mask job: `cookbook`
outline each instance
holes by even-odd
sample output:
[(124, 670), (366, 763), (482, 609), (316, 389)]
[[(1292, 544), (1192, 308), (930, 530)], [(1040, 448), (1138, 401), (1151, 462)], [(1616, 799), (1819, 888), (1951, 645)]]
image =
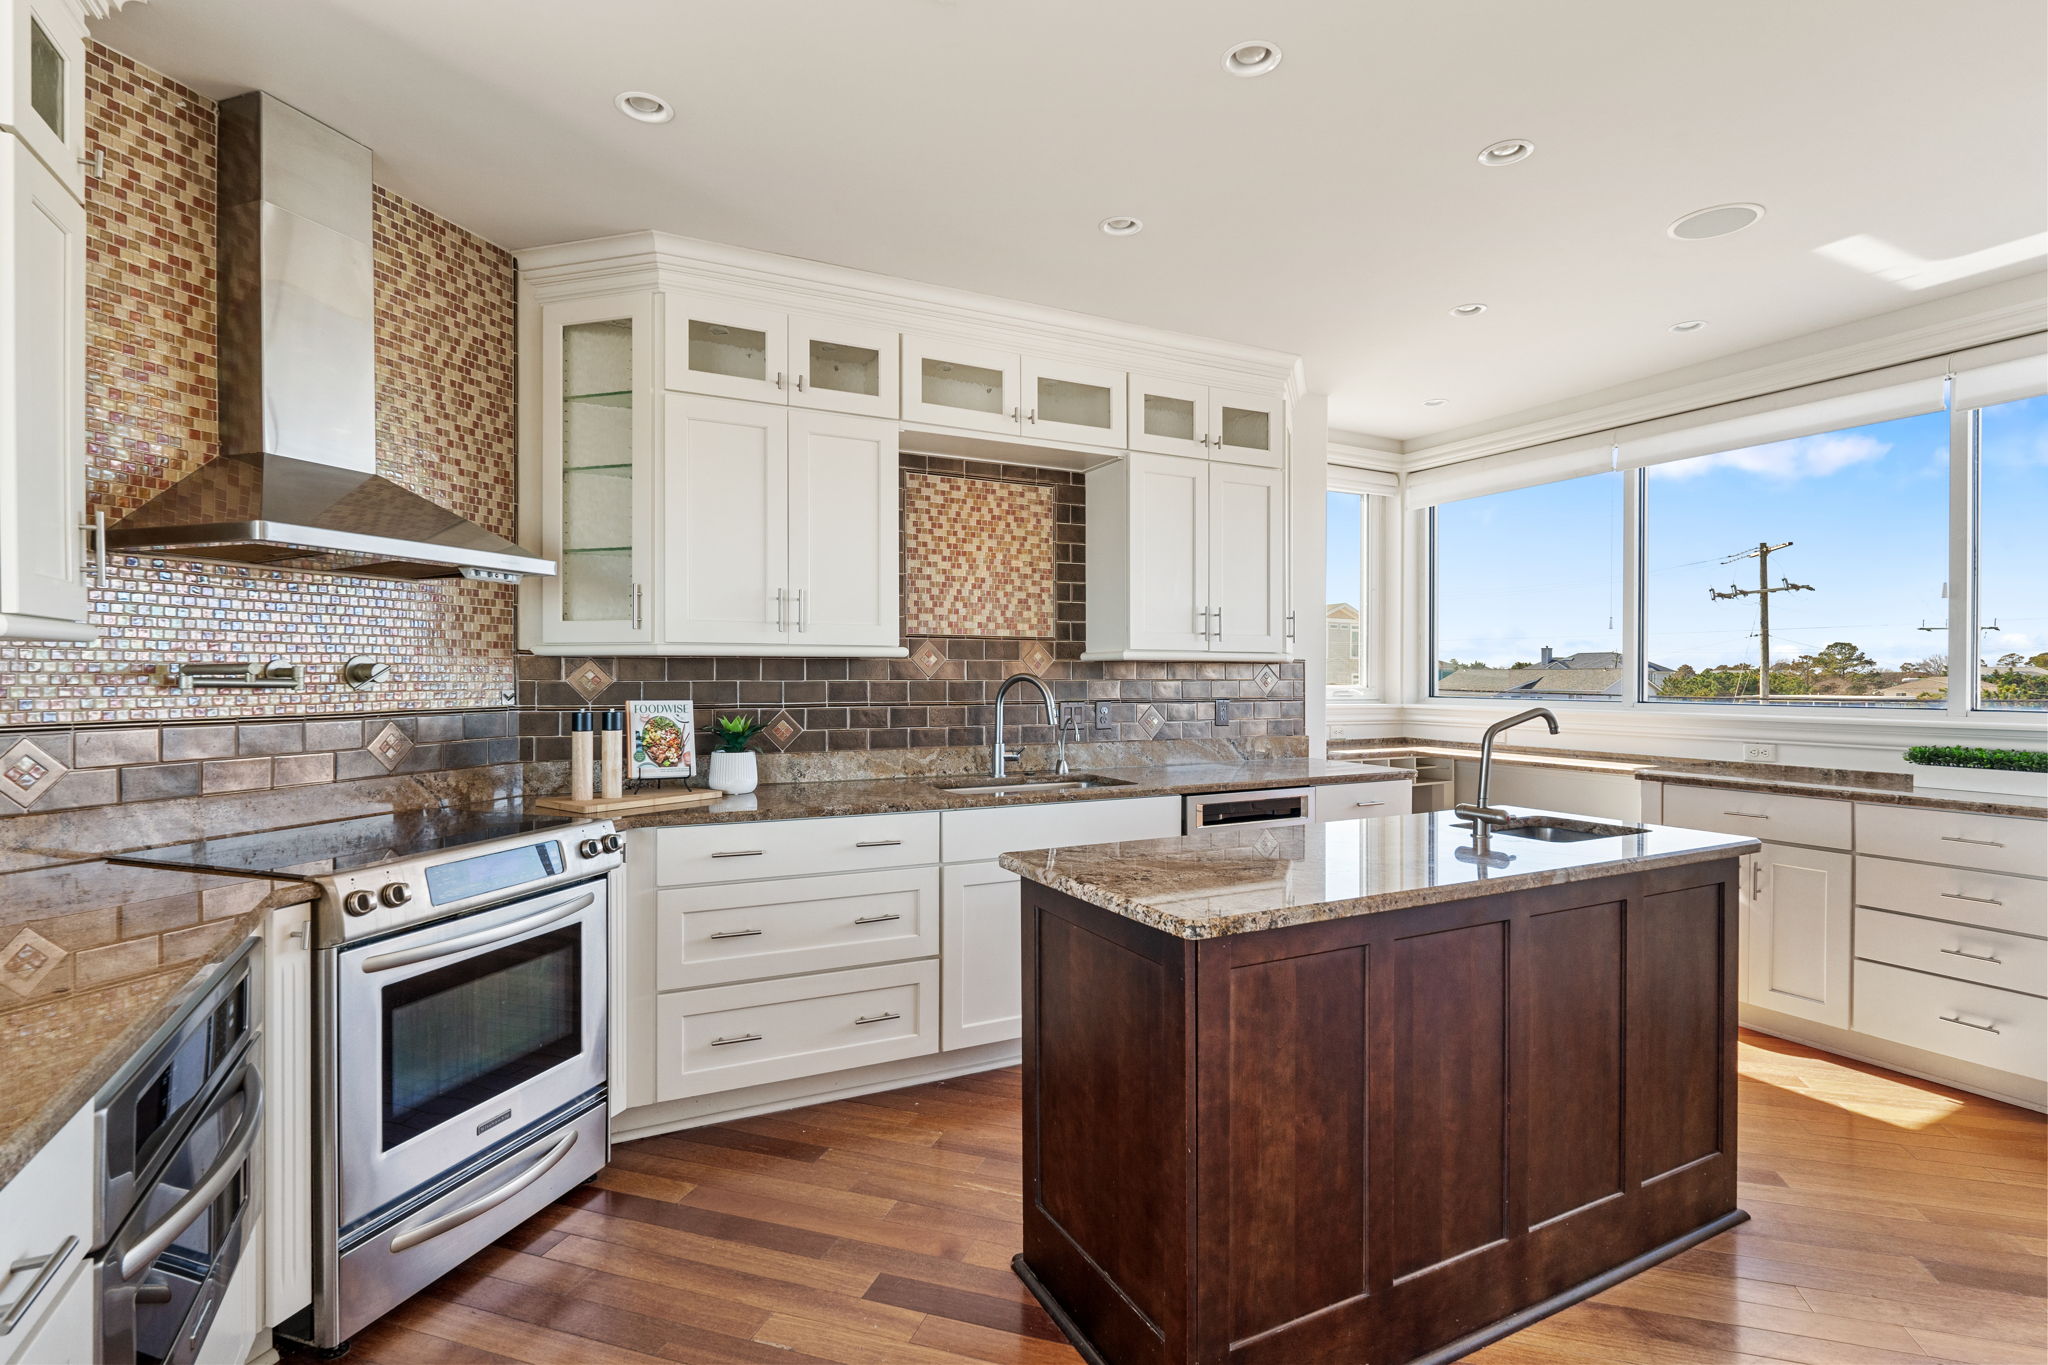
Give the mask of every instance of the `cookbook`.
[(627, 704), (630, 775), (636, 780), (658, 780), (690, 777), (696, 773), (693, 701), (672, 701), (629, 700)]

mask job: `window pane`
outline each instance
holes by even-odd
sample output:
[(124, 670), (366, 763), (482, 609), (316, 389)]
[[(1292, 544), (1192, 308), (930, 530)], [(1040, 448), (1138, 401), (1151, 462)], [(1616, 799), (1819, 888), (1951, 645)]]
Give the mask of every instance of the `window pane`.
[[(1939, 412), (1652, 466), (1647, 470), (1644, 543), (1645, 695), (1652, 700), (1803, 707), (1943, 707), (1947, 688), (1946, 631), (1948, 414)], [(1767, 679), (1758, 670), (1767, 604), (1771, 664)]]
[(1364, 630), (1365, 495), (1331, 490), (1326, 495), (1326, 592), (1327, 686), (1331, 697), (1358, 697), (1364, 694), (1365, 677)]
[(1624, 684), (1621, 638), (1623, 475), (1602, 474), (1443, 504), (1434, 518), (1435, 692), (1440, 696), (1620, 700)]
[(1981, 409), (1979, 481), (1979, 616), (1982, 663), (1978, 706), (1994, 710), (2048, 709), (2048, 571), (2040, 543), (2048, 524), (2048, 397), (2036, 397)]

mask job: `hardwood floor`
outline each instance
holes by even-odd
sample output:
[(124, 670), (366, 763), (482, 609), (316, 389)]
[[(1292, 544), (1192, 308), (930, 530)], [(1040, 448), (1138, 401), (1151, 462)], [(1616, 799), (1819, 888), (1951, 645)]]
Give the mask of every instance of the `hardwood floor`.
[[(864, 1365), (1072, 1365), (1078, 1358), (1007, 1268), (1019, 1230), (1019, 1073), (1013, 1069), (623, 1144), (601, 1176), (359, 1337), (350, 1360), (367, 1365), (674, 1362)], [(1480, 1365), (1710, 1365), (1784, 1361), (1816, 1365), (2037, 1365), (2048, 1360), (2048, 1236), (2042, 1116), (1745, 1032), (1740, 1093), (1742, 1200), (1753, 1221), (1470, 1357)]]

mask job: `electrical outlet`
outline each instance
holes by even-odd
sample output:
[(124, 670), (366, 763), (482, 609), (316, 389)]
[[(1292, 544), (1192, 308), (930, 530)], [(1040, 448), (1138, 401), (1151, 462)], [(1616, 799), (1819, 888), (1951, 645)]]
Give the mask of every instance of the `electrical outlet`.
[(1769, 743), (1745, 743), (1743, 750), (1744, 761), (1755, 763), (1774, 763), (1778, 761), (1777, 745)]
[(1214, 703), (1214, 725), (1219, 726), (1225, 726), (1231, 723), (1231, 702), (1226, 699), (1216, 699)]
[(1095, 728), (1105, 730), (1112, 729), (1114, 724), (1112, 718), (1111, 703), (1106, 701), (1097, 701), (1094, 708), (1094, 722)]

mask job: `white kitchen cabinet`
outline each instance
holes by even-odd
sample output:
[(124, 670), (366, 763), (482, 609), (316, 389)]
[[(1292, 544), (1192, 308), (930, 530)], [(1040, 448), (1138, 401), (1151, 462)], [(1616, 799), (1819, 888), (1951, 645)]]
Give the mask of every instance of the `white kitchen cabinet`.
[[(78, 199), (20, 138), (0, 132), (0, 186), (7, 208), (0, 215), (0, 639), (90, 640), (95, 636), (88, 619), (83, 522), (85, 485), (85, 213)], [(15, 23), (35, 21), (15, 5)]]
[(96, 1186), (94, 1116), (90, 1104), (68, 1121), (0, 1191), (0, 1362), (39, 1365), (91, 1361), (92, 1277), (86, 1276), (86, 1351), (75, 1354), (75, 1305), (69, 1304), (72, 1282), (91, 1247)]
[(1024, 407), (1022, 432), (1025, 436), (1114, 447), (1126, 445), (1126, 377), (1123, 371), (1076, 365), (1027, 356), (1022, 361)]
[(1277, 469), (1285, 465), (1284, 404), (1279, 396), (1232, 390), (1210, 389), (1209, 398), (1210, 458)]
[(1135, 453), (1088, 472), (1087, 564), (1089, 615), (1086, 658), (1181, 658), (1284, 659), (1288, 650), (1285, 626), (1286, 515), (1282, 472), (1182, 457)]
[(906, 335), (903, 339), (903, 419), (908, 422), (1117, 448), (1127, 444), (1126, 377), (1122, 371), (1006, 351), (965, 342)]
[(98, 1360), (96, 1322), (98, 1299), (98, 1278), (76, 1255), (69, 1265), (23, 1318), (15, 1333), (0, 1339), (0, 1361), (6, 1365), (93, 1365)]
[(1157, 376), (1132, 374), (1129, 383), (1130, 426), (1129, 445), (1133, 450), (1279, 468), (1284, 465), (1284, 400), (1280, 395), (1212, 388)]
[(940, 879), (936, 868), (924, 867), (725, 883), (662, 890), (655, 895), (658, 990), (683, 989), (933, 956), (940, 952)]
[(664, 382), (669, 390), (885, 418), (897, 416), (899, 339), (894, 330), (826, 316), (788, 313), (776, 308), (711, 295), (671, 294), (665, 295), (666, 331)]
[(799, 646), (894, 650), (900, 643), (899, 461), (896, 426), (891, 422), (832, 413), (792, 411), (788, 420), (788, 526), (791, 641)]
[(943, 869), (942, 933), (945, 950), (941, 960), (941, 1049), (948, 1051), (1021, 1037), (1021, 911), (1020, 878), (993, 862), (949, 865)]
[(1766, 844), (1751, 863), (1747, 1001), (1756, 1005), (1841, 1028), (1849, 1027), (1853, 912), (1851, 889), (1852, 858), (1841, 852)]
[(263, 1282), (264, 1327), (280, 1323), (311, 1302), (314, 1194), (313, 1035), (312, 904), (281, 907), (269, 913), (264, 945), (264, 1021), (260, 1044), (265, 1085), (263, 1240), (250, 1243), (261, 1248), (259, 1264), (242, 1268), (257, 1271)]
[(83, 10), (75, 0), (0, 0), (6, 23), (0, 29), (0, 135), (10, 131), (57, 179), (76, 201), (83, 201), (85, 50), (87, 34)]
[(798, 314), (789, 317), (789, 360), (793, 376), (787, 401), (793, 406), (894, 420), (898, 415), (900, 402), (899, 364), (900, 337), (894, 330), (841, 319)]

